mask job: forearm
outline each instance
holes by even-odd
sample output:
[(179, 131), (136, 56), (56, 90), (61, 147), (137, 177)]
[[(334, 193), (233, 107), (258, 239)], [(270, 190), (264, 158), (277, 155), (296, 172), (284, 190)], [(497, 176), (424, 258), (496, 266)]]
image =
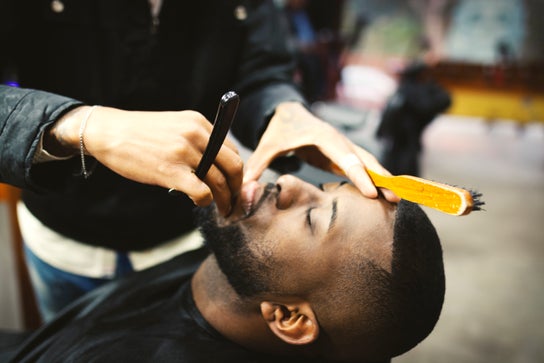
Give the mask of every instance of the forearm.
[(2, 107), (0, 107), (0, 182), (11, 184), (23, 188), (40, 188), (40, 182), (32, 178), (31, 170), (41, 134), (51, 125), (59, 119), (67, 112), (82, 103), (75, 100), (45, 92), (27, 89), (21, 89), (4, 86), (0, 86), (0, 99)]
[(286, 41), (289, 33), (281, 11), (271, 2), (255, 2), (251, 15), (246, 22), (247, 28), (245, 42), (237, 70), (238, 78), (233, 86), (235, 91), (239, 93), (241, 101), (232, 130), (234, 134), (244, 145), (250, 148), (255, 148), (277, 107), (281, 102), (292, 101), (305, 102), (304, 98), (293, 83), (293, 74), (296, 63), (293, 51)]

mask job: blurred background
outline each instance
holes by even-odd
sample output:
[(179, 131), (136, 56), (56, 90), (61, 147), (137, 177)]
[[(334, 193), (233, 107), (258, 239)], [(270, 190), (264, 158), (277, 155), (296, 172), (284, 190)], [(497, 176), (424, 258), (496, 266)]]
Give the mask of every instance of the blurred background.
[[(416, 145), (405, 152), (414, 154), (410, 165), (414, 173), (429, 179), (477, 190), (483, 194), (484, 209), (458, 218), (427, 209), (442, 239), (447, 283), (446, 299), (442, 315), (433, 333), (415, 349), (393, 360), (397, 363), (454, 362), (544, 363), (544, 262), (544, 101), (544, 23), (541, 19), (544, 9), (543, 0), (279, 0), (277, 5), (284, 8), (292, 33), (291, 44), (297, 50), (298, 66), (295, 78), (310, 102), (314, 112), (346, 133), (352, 140), (376, 154), (384, 163), (397, 141), (377, 134), (387, 114), (409, 114), (408, 99), (429, 100), (440, 90), (450, 101), (434, 106), (426, 103), (425, 123), (413, 126)], [(20, 255), (20, 240), (13, 211), (18, 191), (0, 184), (0, 329), (24, 330), (36, 325), (35, 309)], [(309, 180), (334, 177), (304, 166), (297, 174)], [(407, 76), (417, 74), (417, 82), (404, 86)], [(435, 86), (433, 93), (417, 93), (430, 84)]]
[[(417, 158), (419, 176), (483, 192), (484, 209), (459, 218), (427, 209), (428, 214), (436, 226), (443, 244), (447, 289), (442, 315), (433, 333), (415, 349), (392, 360), (396, 363), (450, 362), (455, 363), (533, 363), (544, 362), (544, 266), (544, 110), (544, 24), (539, 16), (544, 10), (544, 2), (539, 0), (371, 0), (323, 1), (286, 1), (305, 8), (315, 32), (313, 53), (320, 59), (322, 77), (313, 77), (314, 82), (304, 82), (303, 71), (299, 80), (313, 102), (314, 111), (346, 132), (348, 136), (386, 161), (387, 138), (376, 138), (377, 130), (397, 98), (406, 70), (422, 64), (425, 82), (435, 82), (450, 94), (450, 106), (436, 114), (419, 130), (421, 143)], [(324, 174), (303, 169), (302, 174), (323, 178)]]

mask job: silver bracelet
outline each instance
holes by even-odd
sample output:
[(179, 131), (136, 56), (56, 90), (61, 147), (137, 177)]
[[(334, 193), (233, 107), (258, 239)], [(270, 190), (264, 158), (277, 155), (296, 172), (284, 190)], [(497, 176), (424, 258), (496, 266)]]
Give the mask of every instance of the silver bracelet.
[(84, 142), (84, 133), (86, 126), (87, 122), (95, 108), (100, 107), (95, 105), (90, 108), (84, 118), (80, 125), (79, 134), (80, 155), (81, 159), (81, 173), (86, 180), (90, 176), (92, 172), (88, 172), (86, 165), (85, 156), (86, 149)]

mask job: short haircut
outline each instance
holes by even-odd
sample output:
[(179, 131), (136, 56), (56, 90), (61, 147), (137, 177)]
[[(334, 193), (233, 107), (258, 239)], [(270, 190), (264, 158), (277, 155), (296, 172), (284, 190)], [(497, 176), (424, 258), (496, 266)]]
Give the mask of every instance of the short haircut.
[(397, 356), (411, 349), (424, 339), (433, 329), (439, 318), (444, 299), (445, 283), (441, 244), (435, 229), (423, 210), (416, 204), (402, 200), (398, 205), (394, 227), (392, 269), (388, 272), (365, 257), (350, 261), (340, 273), (341, 277), (334, 294), (324, 295), (323, 299), (329, 299), (321, 307), (329, 312), (335, 310), (335, 306), (344, 306), (348, 309), (354, 311), (354, 317), (362, 317), (338, 323), (337, 331), (345, 331), (340, 342), (340, 350), (349, 350), (360, 347), (362, 358), (373, 360), (380, 360)]
[[(393, 263), (392, 262), (391, 284), (392, 298), (391, 307), (395, 313), (391, 328), (388, 334), (397, 341), (395, 355), (402, 354), (415, 346), (430, 334), (439, 319), (443, 304), (445, 292), (445, 280), (442, 251), (440, 240), (432, 223), (422, 209), (416, 204), (405, 201), (401, 201), (398, 206), (394, 232)], [(403, 333), (407, 331), (411, 332), (409, 334)]]

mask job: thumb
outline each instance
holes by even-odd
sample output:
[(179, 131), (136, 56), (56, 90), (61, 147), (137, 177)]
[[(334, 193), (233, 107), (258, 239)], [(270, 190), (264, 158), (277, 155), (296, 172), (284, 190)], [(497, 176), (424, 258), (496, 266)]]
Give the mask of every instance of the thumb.
[(258, 154), (254, 153), (248, 159), (244, 166), (244, 170), (243, 183), (251, 181), (256, 181), (259, 179), (266, 168), (267, 164), (266, 162), (259, 158)]
[(258, 147), (250, 156), (244, 166), (244, 172), (243, 183), (251, 181), (257, 181), (275, 157), (273, 154), (267, 152), (262, 148)]

